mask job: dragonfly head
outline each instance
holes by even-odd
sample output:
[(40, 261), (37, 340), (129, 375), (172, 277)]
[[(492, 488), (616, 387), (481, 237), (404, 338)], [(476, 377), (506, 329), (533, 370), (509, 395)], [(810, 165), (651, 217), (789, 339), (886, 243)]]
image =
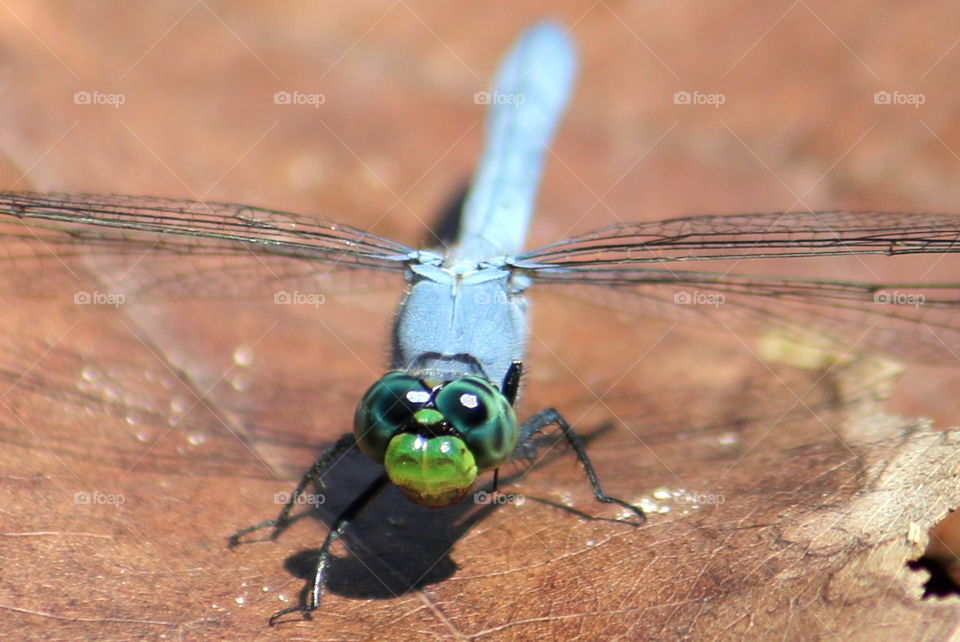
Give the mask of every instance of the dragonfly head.
[(404, 372), (390, 372), (374, 383), (363, 397), (355, 413), (354, 434), (360, 450), (384, 466), (389, 479), (411, 500), (429, 507), (451, 506), (469, 492), (479, 472), (498, 467), (512, 455), (518, 439), (518, 428), (513, 408), (502, 392), (482, 377), (466, 376), (439, 382), (421, 379)]

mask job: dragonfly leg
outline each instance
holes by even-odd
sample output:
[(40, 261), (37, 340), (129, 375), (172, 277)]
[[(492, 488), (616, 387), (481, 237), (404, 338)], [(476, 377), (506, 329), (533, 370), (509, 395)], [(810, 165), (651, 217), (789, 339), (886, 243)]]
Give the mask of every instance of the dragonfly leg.
[(341, 537), (349, 527), (353, 520), (388, 483), (386, 474), (382, 474), (373, 482), (336, 518), (331, 527), (320, 550), (312, 580), (304, 603), (300, 605), (283, 609), (274, 613), (269, 620), (269, 625), (274, 626), (279, 618), (290, 613), (299, 612), (306, 616), (311, 612), (319, 608), (323, 586), (326, 580), (326, 575), (332, 555), (330, 550), (334, 542)]
[(287, 502), (276, 519), (267, 520), (242, 529), (233, 534), (229, 540), (229, 547), (233, 548), (239, 544), (242, 537), (254, 531), (269, 527), (273, 528), (269, 539), (275, 539), (291, 522), (290, 513), (309, 484), (319, 482), (323, 486), (322, 478), (329, 467), (356, 445), (353, 433), (348, 433), (339, 438), (336, 442), (327, 448), (303, 476)]
[(558, 411), (553, 408), (547, 408), (530, 417), (520, 428), (520, 434), (519, 443), (523, 444), (528, 443), (532, 436), (548, 425), (555, 424), (560, 428), (566, 440), (575, 452), (583, 467), (596, 499), (601, 502), (617, 504), (635, 513), (638, 519), (634, 524), (639, 525), (645, 522), (646, 518), (644, 511), (640, 508), (620, 499), (606, 495), (602, 490), (599, 480), (587, 453), (582, 439), (567, 422)]
[(511, 406), (515, 403), (517, 395), (519, 391), (519, 386), (523, 368), (521, 361), (513, 361), (509, 367), (501, 386), (501, 391)]

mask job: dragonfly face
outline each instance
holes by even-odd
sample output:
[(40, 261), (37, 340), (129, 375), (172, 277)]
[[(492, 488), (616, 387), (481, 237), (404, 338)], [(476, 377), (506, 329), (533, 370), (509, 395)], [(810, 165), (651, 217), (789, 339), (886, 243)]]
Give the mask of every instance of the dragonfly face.
[(362, 398), (355, 415), (354, 435), (361, 451), (384, 466), (389, 479), (411, 500), (428, 507), (443, 507), (456, 503), (469, 492), (479, 472), (495, 468), (511, 457), (517, 444), (519, 432), (514, 410), (505, 395), (490, 382), (480, 377), (466, 376), (447, 381), (421, 379), (405, 372), (390, 372), (374, 383)]

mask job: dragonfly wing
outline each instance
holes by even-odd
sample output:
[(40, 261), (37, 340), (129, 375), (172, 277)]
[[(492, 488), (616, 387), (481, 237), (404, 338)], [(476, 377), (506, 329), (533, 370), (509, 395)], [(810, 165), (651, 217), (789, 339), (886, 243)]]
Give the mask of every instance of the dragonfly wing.
[(919, 253), (960, 253), (960, 216), (950, 215), (872, 212), (825, 211), (742, 215), (689, 217), (639, 223), (616, 224), (535, 249), (520, 256), (518, 260), (548, 267), (583, 267), (693, 260), (781, 258), (867, 254), (893, 255)]
[(20, 296), (49, 296), (53, 284), (48, 280), (73, 276), (81, 286), (81, 274), (90, 269), (114, 288), (149, 300), (162, 299), (275, 296), (284, 292), (318, 293), (344, 286), (343, 274), (359, 270), (403, 271), (414, 251), (405, 245), (333, 221), (235, 204), (113, 195), (22, 193), (0, 194), (0, 257), (5, 294)]
[[(628, 309), (657, 318), (710, 323), (737, 332), (757, 333), (776, 328), (807, 342), (823, 341), (841, 351), (878, 350), (909, 359), (956, 363), (960, 358), (960, 264), (960, 217), (938, 215), (825, 212), (815, 213), (698, 217), (609, 227), (526, 253), (515, 262), (535, 276), (539, 286), (566, 285), (562, 291), (610, 306)], [(921, 266), (911, 254), (942, 254), (924, 259)], [(690, 269), (692, 261), (702, 261), (703, 270)]]

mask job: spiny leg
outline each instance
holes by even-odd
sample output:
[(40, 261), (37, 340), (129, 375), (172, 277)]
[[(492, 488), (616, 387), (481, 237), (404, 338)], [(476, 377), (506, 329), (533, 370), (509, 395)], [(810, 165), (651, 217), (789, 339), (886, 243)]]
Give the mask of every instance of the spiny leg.
[(240, 530), (233, 534), (229, 540), (229, 547), (236, 547), (240, 542), (240, 538), (249, 533), (266, 527), (273, 527), (274, 529), (270, 536), (271, 540), (276, 538), (279, 533), (292, 521), (289, 514), (306, 488), (310, 483), (317, 482), (323, 487), (322, 477), (330, 466), (356, 445), (353, 433), (348, 433), (339, 438), (335, 443), (329, 446), (303, 476), (287, 502), (276, 519), (267, 520)]
[(300, 612), (305, 616), (319, 608), (322, 590), (326, 580), (326, 574), (332, 556), (330, 550), (333, 543), (343, 535), (354, 519), (387, 484), (388, 480), (386, 474), (382, 474), (367, 487), (333, 522), (322, 546), (318, 557), (312, 582), (309, 586), (307, 597), (304, 604), (280, 610), (273, 614), (269, 620), (269, 625), (274, 626), (278, 619), (289, 613)]
[(548, 408), (537, 413), (525, 421), (520, 427), (519, 444), (527, 444), (530, 439), (548, 425), (555, 424), (559, 426), (564, 436), (574, 451), (583, 466), (594, 493), (595, 498), (600, 502), (617, 504), (635, 513), (638, 518), (639, 522), (628, 522), (642, 525), (646, 519), (645, 513), (642, 509), (623, 500), (606, 495), (602, 490), (599, 480), (593, 467), (581, 438), (555, 408)]

